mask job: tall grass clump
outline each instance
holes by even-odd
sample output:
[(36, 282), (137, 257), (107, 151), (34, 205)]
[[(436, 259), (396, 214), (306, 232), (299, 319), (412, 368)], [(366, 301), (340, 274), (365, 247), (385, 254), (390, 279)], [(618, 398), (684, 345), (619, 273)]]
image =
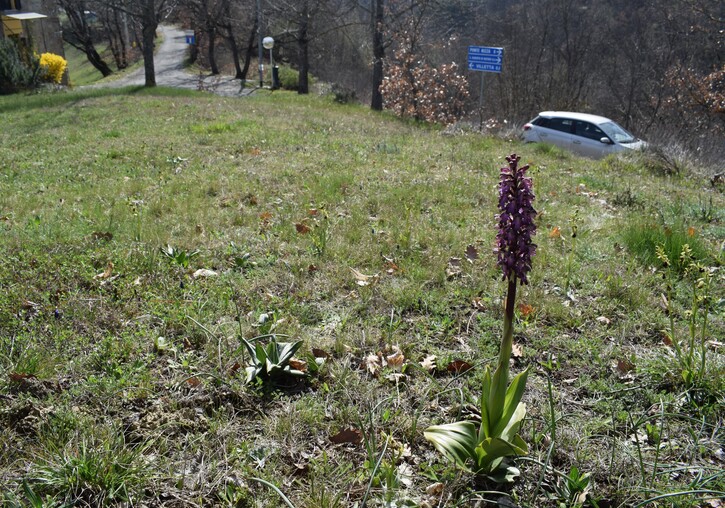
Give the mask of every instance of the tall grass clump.
[(693, 260), (701, 261), (707, 259), (709, 255), (707, 248), (697, 237), (693, 228), (687, 228), (680, 220), (672, 225), (662, 225), (646, 220), (633, 220), (622, 230), (622, 240), (626, 247), (643, 263), (647, 265), (656, 265), (658, 260), (656, 249), (659, 245), (667, 257), (673, 261), (673, 266), (677, 271), (682, 272), (687, 268), (681, 257), (685, 244), (689, 246)]
[(123, 502), (128, 502), (133, 504), (149, 474), (149, 466), (143, 456), (144, 446), (126, 444), (122, 431), (118, 429), (107, 428), (98, 430), (92, 435), (81, 435), (77, 432), (66, 441), (56, 442), (52, 438), (46, 446), (44, 453), (31, 473), (27, 482), (36, 493), (61, 500), (68, 506), (102, 506)]

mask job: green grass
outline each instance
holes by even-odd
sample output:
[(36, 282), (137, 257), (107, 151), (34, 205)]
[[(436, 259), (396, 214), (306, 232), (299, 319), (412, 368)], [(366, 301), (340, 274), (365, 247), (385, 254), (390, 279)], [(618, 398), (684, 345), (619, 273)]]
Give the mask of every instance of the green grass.
[[(721, 341), (725, 333), (721, 257), (723, 195), (695, 177), (655, 176), (637, 160), (591, 161), (553, 150), (467, 134), (454, 136), (328, 99), (280, 92), (230, 100), (189, 91), (129, 88), (0, 98), (0, 117), (7, 126), (0, 145), (0, 493), (19, 506), (40, 495), (47, 505), (109, 505), (282, 506), (282, 497), (255, 477), (273, 484), (297, 507), (391, 505), (473, 506), (483, 496), (470, 476), (456, 471), (422, 438), (425, 427), (474, 415), (483, 370), (497, 355), (505, 290), (493, 255), (498, 169), (511, 151), (532, 164), (539, 232), (530, 286), (522, 287), (514, 340), (522, 349), (511, 370), (532, 367), (525, 397), (529, 417), (521, 431), (531, 451), (518, 465), (523, 476), (507, 491), (521, 507), (556, 507), (567, 498), (565, 477), (575, 468), (592, 476), (590, 498), (605, 506), (631, 506), (663, 494), (725, 490), (722, 468), (724, 361), (721, 349), (709, 348), (706, 382), (685, 386), (661, 334), (671, 323), (662, 306), (665, 283), (649, 256), (654, 245), (668, 237), (663, 225), (677, 224), (704, 264), (714, 269), (706, 340)], [(330, 354), (321, 369), (307, 379), (243, 384), (247, 356), (239, 338), (251, 340), (270, 328), (304, 344), (298, 355), (311, 361), (313, 348)], [(673, 321), (685, 335), (693, 281), (674, 277)], [(407, 358), (402, 379), (388, 366), (373, 375), (364, 366), (369, 355), (391, 356), (396, 346)], [(701, 506), (703, 494), (684, 494), (658, 501), (656, 506)], [(361, 442), (334, 444), (329, 438), (348, 428), (359, 429)], [(469, 361), (475, 368), (458, 378), (445, 371), (449, 361)], [(188, 266), (159, 252), (166, 245), (190, 254)], [(418, 363), (433, 354), (440, 369), (429, 375)], [(659, 226), (647, 245), (640, 242), (650, 222)], [(442, 498), (425, 492), (437, 480), (444, 483)], [(469, 244), (479, 253), (473, 263), (464, 259)], [(193, 277), (201, 268), (215, 271), (215, 276)], [(552, 443), (551, 406), (556, 419), (556, 440)], [(372, 277), (363, 285), (351, 269)], [(452, 257), (463, 258), (457, 270), (450, 271)], [(553, 406), (548, 399), (547, 376), (552, 381)]]

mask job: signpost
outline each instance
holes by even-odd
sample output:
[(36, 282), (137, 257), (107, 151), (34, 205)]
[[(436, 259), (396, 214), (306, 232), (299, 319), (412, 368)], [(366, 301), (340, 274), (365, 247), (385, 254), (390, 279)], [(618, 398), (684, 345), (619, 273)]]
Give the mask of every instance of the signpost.
[(469, 70), (487, 72), (501, 73), (504, 52), (503, 48), (478, 46), (469, 46), (468, 51), (468, 66)]
[[(475, 46), (468, 46), (468, 69), (471, 71), (501, 73), (504, 53), (504, 49), (499, 47)], [(479, 128), (482, 129), (483, 117), (482, 109), (483, 99), (483, 74), (481, 74), (480, 82), (479, 103), (479, 107), (480, 121)]]

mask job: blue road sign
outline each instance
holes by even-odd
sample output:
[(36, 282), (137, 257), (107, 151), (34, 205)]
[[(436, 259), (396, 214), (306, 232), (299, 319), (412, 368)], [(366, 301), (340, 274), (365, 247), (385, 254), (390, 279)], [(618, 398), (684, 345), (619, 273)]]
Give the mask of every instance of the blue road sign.
[(186, 35), (185, 38), (186, 44), (192, 45), (195, 44), (195, 35)]
[(468, 70), (477, 71), (501, 73), (503, 58), (503, 48), (478, 46), (469, 46), (468, 51)]

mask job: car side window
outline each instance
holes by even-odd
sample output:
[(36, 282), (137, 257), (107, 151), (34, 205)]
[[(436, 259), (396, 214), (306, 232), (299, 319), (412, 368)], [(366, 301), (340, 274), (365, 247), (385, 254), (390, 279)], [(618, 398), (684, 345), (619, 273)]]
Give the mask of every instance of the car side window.
[(545, 117), (537, 117), (532, 123), (537, 126), (548, 128), (550, 127), (550, 119)]
[(589, 139), (600, 141), (602, 137), (607, 137), (605, 133), (598, 127), (592, 123), (581, 121), (576, 121), (575, 128), (575, 135)]
[(573, 120), (568, 119), (556, 118), (551, 118), (549, 122), (548, 128), (567, 133), (571, 133), (572, 131)]

